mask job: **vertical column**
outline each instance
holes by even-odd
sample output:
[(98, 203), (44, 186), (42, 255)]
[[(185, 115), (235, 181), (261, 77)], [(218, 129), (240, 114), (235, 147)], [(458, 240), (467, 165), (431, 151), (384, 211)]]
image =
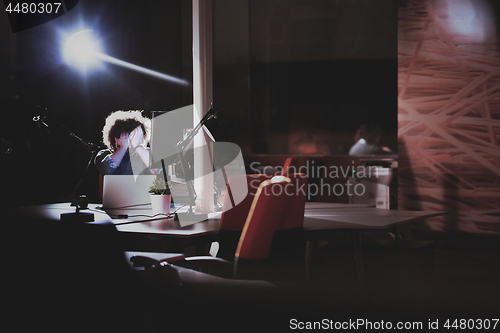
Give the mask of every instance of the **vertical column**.
[[(212, 67), (212, 0), (193, 0), (193, 98), (194, 102), (193, 115), (194, 127), (209, 109), (213, 96)], [(194, 184), (197, 195), (196, 208), (196, 213), (205, 213), (212, 212), (214, 207), (213, 192), (213, 170), (210, 153), (211, 151), (207, 149), (207, 136), (202, 129), (195, 138), (194, 145), (195, 149), (194, 160)]]

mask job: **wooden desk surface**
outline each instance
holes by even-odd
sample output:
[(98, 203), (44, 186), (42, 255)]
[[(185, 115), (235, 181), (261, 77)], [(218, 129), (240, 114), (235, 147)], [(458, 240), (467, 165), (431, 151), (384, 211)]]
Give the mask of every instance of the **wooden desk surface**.
[[(305, 211), (304, 224), (304, 231), (343, 229), (384, 229), (401, 223), (405, 223), (436, 216), (444, 215), (445, 212), (391, 210), (378, 209), (368, 205), (307, 202)], [(152, 215), (151, 210), (143, 209), (127, 210), (128, 218), (124, 219), (111, 218), (103, 211), (98, 209), (98, 204), (89, 204), (89, 210), (84, 211), (94, 213), (95, 223), (113, 222), (119, 232), (147, 234), (174, 237), (188, 237), (208, 235), (218, 233), (220, 222), (220, 214), (212, 214), (208, 220), (183, 227), (176, 221), (159, 217), (155, 218), (147, 217)], [(23, 216), (41, 217), (53, 220), (60, 220), (60, 213), (74, 212), (75, 208), (68, 203), (53, 204), (15, 208), (17, 212)], [(113, 211), (113, 215), (124, 212)]]
[[(58, 203), (54, 204), (49, 204), (29, 206), (23, 206), (14, 208), (6, 212), (12, 215), (27, 218), (35, 218), (44, 219), (52, 221), (60, 221), (60, 215), (63, 213), (69, 213), (77, 211), (75, 207), (70, 206), (70, 203)], [(111, 220), (107, 214), (100, 213), (96, 213), (95, 210), (98, 205), (96, 204), (89, 204), (89, 208), (92, 210), (82, 210), (82, 212), (90, 212), (94, 213), (95, 223), (109, 222)]]
[(220, 224), (220, 218), (210, 219), (183, 227), (180, 226), (179, 222), (171, 219), (159, 219), (151, 221), (145, 221), (130, 223), (115, 223), (117, 230), (121, 232), (125, 232), (149, 234), (164, 235), (179, 237), (188, 237), (205, 235), (218, 233)]
[[(172, 218), (167, 219), (160, 217), (151, 218), (152, 214), (151, 210), (145, 209), (114, 210), (110, 212), (111, 216), (115, 217), (119, 214), (128, 214), (129, 218), (120, 219), (116, 218), (112, 218), (104, 211), (97, 208), (101, 205), (95, 204), (89, 204), (89, 209), (81, 211), (93, 213), (95, 221), (89, 223), (95, 223), (112, 222), (118, 231), (123, 232), (146, 234), (153, 234), (174, 237), (189, 237), (206, 235), (218, 233), (220, 222), (220, 214), (211, 214), (211, 218), (206, 221), (196, 223), (192, 225), (181, 227), (179, 223)], [(61, 213), (75, 212), (75, 208), (71, 207), (69, 203), (58, 203), (54, 204), (20, 207), (14, 210), (15, 214), (27, 217), (43, 218), (48, 220), (59, 221)]]

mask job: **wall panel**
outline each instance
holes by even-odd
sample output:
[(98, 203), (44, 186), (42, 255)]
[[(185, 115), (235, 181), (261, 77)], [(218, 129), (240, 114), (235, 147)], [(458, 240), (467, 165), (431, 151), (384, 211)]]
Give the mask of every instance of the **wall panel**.
[(423, 227), (430, 230), (453, 232), (485, 232), (500, 231), (500, 44), (496, 36), (494, 11), (486, 1), (407, 0), (398, 2), (398, 115), (399, 189), (399, 208), (411, 210), (448, 210), (450, 215), (437, 219), (429, 220)]

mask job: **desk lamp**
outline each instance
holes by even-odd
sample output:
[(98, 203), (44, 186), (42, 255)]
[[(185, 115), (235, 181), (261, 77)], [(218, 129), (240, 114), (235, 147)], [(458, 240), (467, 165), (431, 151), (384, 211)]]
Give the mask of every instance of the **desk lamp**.
[(208, 214), (195, 214), (193, 210), (197, 196), (194, 186), (194, 177), (190, 176), (193, 171), (191, 164), (187, 163), (185, 155), (186, 154), (186, 150), (193, 142), (195, 136), (208, 120), (215, 118), (216, 120), (218, 111), (214, 110), (213, 103), (208, 111), (192, 131), (188, 134), (186, 138), (178, 142), (176, 145), (181, 166), (184, 174), (188, 194), (189, 208), (187, 213), (176, 213), (175, 220), (189, 221), (192, 220), (202, 221), (208, 218)]

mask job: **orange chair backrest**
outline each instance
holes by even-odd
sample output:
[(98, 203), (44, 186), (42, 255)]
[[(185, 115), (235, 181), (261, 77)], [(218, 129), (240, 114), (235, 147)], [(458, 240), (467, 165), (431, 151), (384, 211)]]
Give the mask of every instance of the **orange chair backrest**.
[(259, 187), (253, 201), (241, 235), (235, 255), (236, 258), (251, 259), (261, 259), (269, 257), (272, 240), (277, 226), (280, 222), (284, 213), (287, 208), (287, 199), (289, 198), (285, 192), (285, 186), (291, 182), (290, 178), (282, 176), (277, 176), (272, 179), (262, 182)]
[(300, 173), (293, 173), (286, 176), (286, 177), (290, 178), (291, 182), (285, 186), (285, 191), (288, 197), (287, 209), (277, 227), (277, 230), (285, 230), (302, 227), (303, 226), (307, 188), (308, 179), (306, 174)]
[[(220, 230), (226, 230), (241, 231), (245, 224), (248, 214), (256, 193), (261, 183), (266, 180), (271, 179), (274, 175), (258, 174), (251, 174), (247, 175), (237, 175), (229, 177), (223, 204), (223, 213), (221, 214), (220, 225)], [(241, 181), (241, 177), (245, 177), (248, 185), (248, 194), (242, 201), (233, 207), (230, 198), (231, 184), (238, 183)]]
[(294, 158), (292, 157), (288, 157), (285, 162), (282, 170), (281, 175), (288, 176), (288, 170), (293, 163), (294, 162)]

